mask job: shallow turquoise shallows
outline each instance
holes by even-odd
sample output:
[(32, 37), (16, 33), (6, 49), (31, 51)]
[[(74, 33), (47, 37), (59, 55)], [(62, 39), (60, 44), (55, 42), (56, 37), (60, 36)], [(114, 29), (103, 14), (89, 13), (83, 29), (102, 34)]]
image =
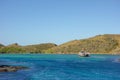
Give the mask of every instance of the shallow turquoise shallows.
[(62, 54), (0, 54), (0, 65), (17, 65), (29, 67), (30, 68), (26, 70), (22, 70), (15, 72), (0, 72), (0, 80), (120, 80), (120, 55), (92, 55), (89, 57), (81, 57), (77, 55), (67, 54), (68, 55)]

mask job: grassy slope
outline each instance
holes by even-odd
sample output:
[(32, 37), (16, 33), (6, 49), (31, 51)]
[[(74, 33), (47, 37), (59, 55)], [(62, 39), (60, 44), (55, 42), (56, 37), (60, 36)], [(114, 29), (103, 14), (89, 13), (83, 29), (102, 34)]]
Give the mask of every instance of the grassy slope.
[(77, 53), (83, 48), (87, 49), (85, 50), (91, 53), (120, 53), (120, 34), (106, 34), (104, 35), (97, 35), (97, 36), (86, 39), (79, 40), (75, 40), (68, 42), (65, 43), (58, 46), (56, 44), (50, 43), (39, 44), (35, 45), (21, 46), (16, 43), (11, 45), (5, 46), (1, 44), (0, 47), (0, 53), (67, 53), (65, 54), (70, 53)]
[(30, 45), (22, 47), (27, 51), (25, 52), (36, 53), (44, 53), (44, 50), (46, 50), (53, 47), (58, 46), (56, 44), (50, 43), (43, 43), (45, 44), (42, 44)]
[(44, 51), (45, 50), (46, 50), (55, 46), (58, 46), (56, 44), (50, 43), (39, 44), (35, 45), (21, 46), (16, 43), (14, 44), (10, 44), (12, 45), (5, 46), (1, 48), (0, 49), (0, 53), (43, 53)]
[(79, 40), (74, 40), (63, 44), (52, 48), (48, 50), (45, 51), (48, 53), (77, 53), (83, 48), (85, 48), (88, 52), (93, 53), (120, 53), (120, 35), (110, 34), (107, 34), (103, 35), (99, 35), (91, 38)]

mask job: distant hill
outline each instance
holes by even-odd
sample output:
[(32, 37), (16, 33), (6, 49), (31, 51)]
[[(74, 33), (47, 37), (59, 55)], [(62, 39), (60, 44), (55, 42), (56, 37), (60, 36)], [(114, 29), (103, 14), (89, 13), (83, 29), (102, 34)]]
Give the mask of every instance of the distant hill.
[(86, 39), (76, 40), (71, 41), (60, 45), (52, 48), (45, 51), (47, 53), (65, 53), (63, 54), (72, 53), (77, 53), (83, 48), (85, 48), (88, 52), (93, 53), (120, 53), (120, 34), (107, 34), (103, 35), (97, 35), (97, 36)]
[(7, 46), (5, 46), (1, 48), (0, 49), (0, 53), (20, 53), (24, 52), (22, 48), (22, 46), (21, 46), (16, 43), (12, 44), (11, 44)]
[(105, 34), (103, 35), (99, 35), (85, 39), (78, 40), (74, 40), (64, 43), (60, 45), (57, 45), (53, 43), (47, 43), (32, 45), (22, 46), (16, 43), (6, 46), (5, 46), (2, 44), (0, 44), (0, 53), (57, 53), (72, 54), (79, 53), (77, 52), (81, 51), (82, 47), (83, 48), (87, 49), (85, 50), (91, 53), (109, 53), (107, 54), (113, 53), (120, 54), (120, 34)]
[(44, 51), (49, 49), (50, 48), (57, 46), (56, 44), (52, 43), (44, 43), (42, 44), (30, 45), (25, 46), (23, 47), (26, 51), (28, 53), (44, 53)]
[(43, 53), (44, 51), (45, 50), (46, 50), (53, 47), (58, 46), (56, 44), (50, 43), (38, 44), (34, 45), (20, 46), (19, 44), (15, 43), (7, 46), (3, 46), (5, 47), (0, 48), (0, 53)]

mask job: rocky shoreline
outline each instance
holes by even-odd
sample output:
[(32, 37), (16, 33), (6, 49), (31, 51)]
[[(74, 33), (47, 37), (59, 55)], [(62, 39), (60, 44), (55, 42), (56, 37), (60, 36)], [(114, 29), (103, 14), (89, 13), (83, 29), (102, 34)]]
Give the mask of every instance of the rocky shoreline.
[(21, 66), (17, 66), (5, 65), (0, 65), (0, 72), (15, 72), (19, 70), (28, 69), (28, 67)]

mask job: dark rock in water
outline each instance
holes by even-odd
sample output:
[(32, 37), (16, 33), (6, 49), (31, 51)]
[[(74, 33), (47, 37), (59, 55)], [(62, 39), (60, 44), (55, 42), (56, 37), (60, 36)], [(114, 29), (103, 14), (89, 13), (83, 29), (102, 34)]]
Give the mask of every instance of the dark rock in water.
[(15, 72), (19, 70), (26, 69), (28, 69), (28, 67), (19, 66), (15, 66), (5, 65), (0, 65), (0, 72)]

